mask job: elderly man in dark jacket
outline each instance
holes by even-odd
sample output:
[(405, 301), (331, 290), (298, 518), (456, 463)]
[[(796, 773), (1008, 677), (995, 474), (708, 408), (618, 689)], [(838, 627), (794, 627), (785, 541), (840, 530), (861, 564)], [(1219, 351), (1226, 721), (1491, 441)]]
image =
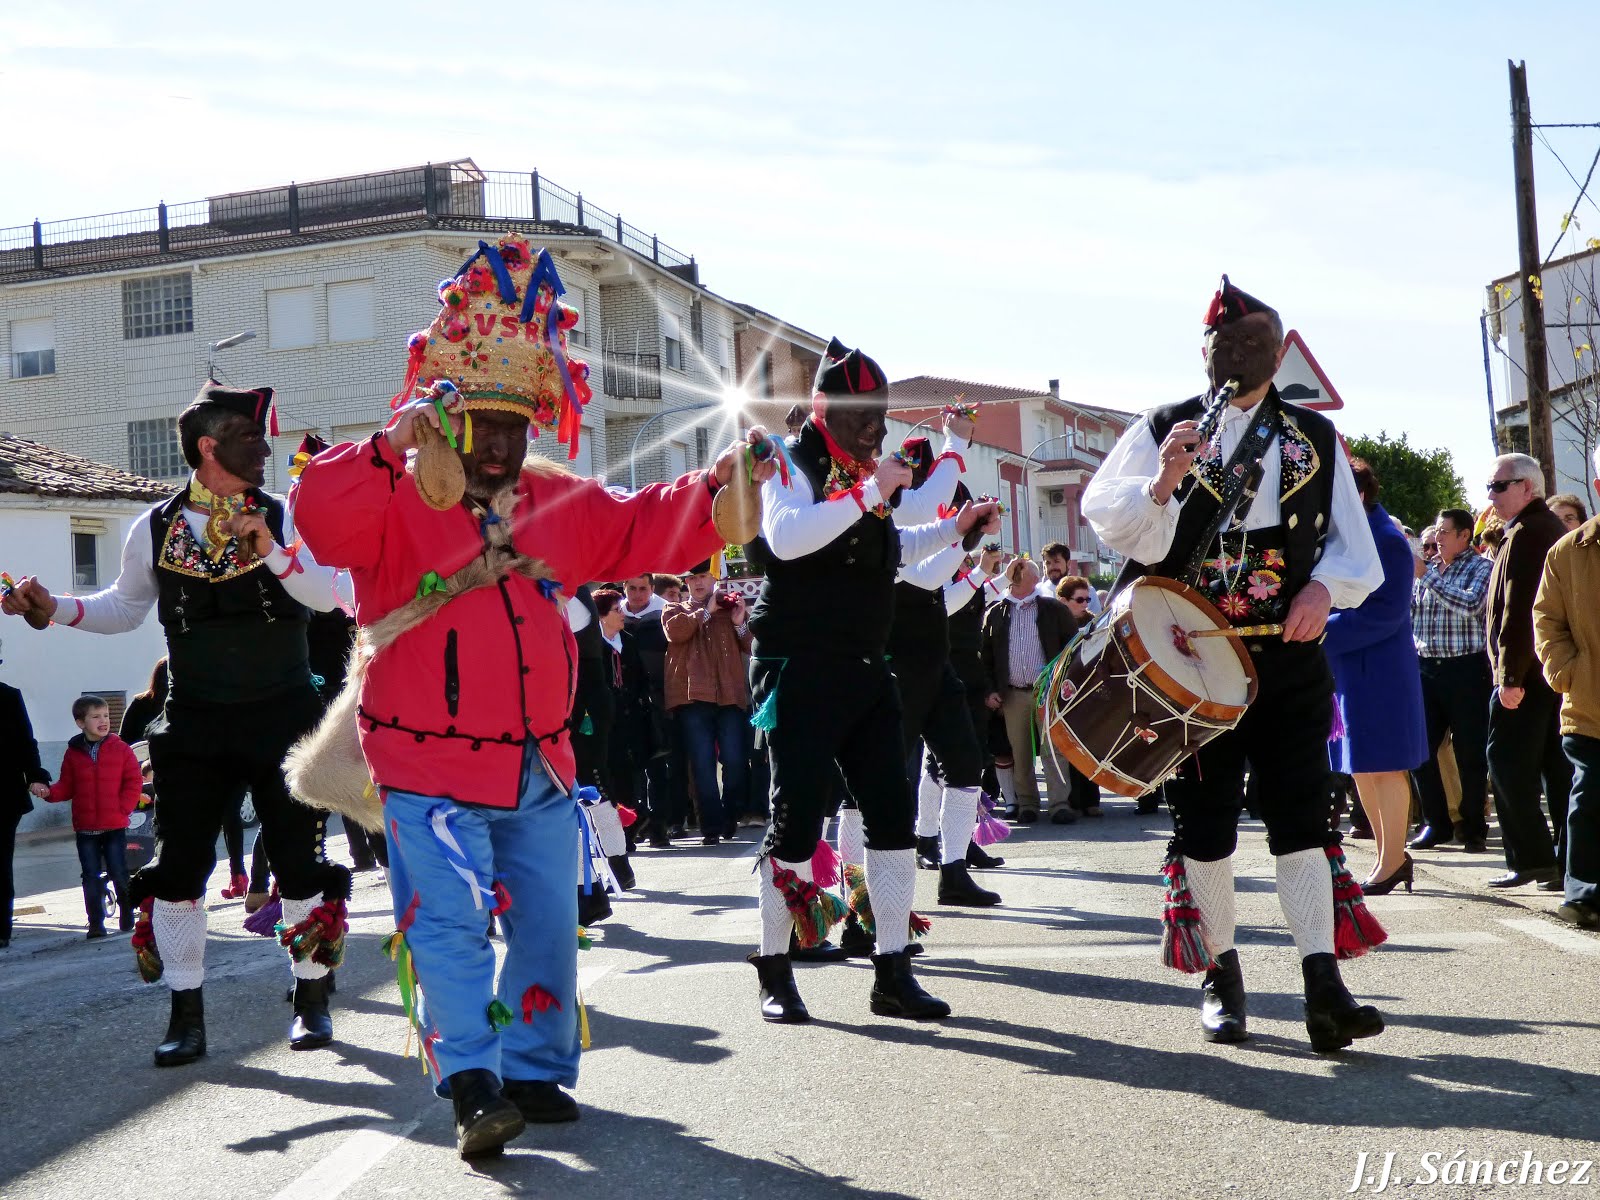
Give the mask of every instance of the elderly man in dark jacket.
[(1040, 745), (1035, 729), (1034, 685), (1043, 668), (1059, 654), (1076, 632), (1077, 624), (1061, 600), (1037, 594), (1040, 571), (1029, 559), (1015, 560), (1005, 572), (1009, 590), (987, 610), (984, 618), (982, 650), (989, 708), (1002, 714), (1015, 760), (1017, 819), (1025, 824), (1037, 821), (1040, 807), (1037, 784), (1033, 771), (1031, 748), (1038, 745), (1043, 762), (1053, 823), (1067, 824), (1077, 820), (1069, 802), (1071, 790), (1048, 747)]
[(1505, 537), (1497, 551), (1490, 579), (1486, 615), (1486, 642), (1496, 691), (1490, 705), (1488, 760), (1507, 867), (1506, 873), (1489, 881), (1488, 887), (1507, 888), (1534, 882), (1558, 892), (1562, 886), (1556, 844), (1538, 804), (1542, 781), (1559, 840), (1568, 806), (1573, 769), (1561, 749), (1558, 721), (1558, 698), (1545, 680), (1534, 650), (1533, 606), (1549, 549), (1568, 532), (1563, 522), (1544, 504), (1544, 477), (1537, 461), (1524, 454), (1500, 455), (1489, 488), (1491, 501), (1505, 526)]
[(16, 831), (22, 817), (32, 809), (31, 790), (51, 782), (51, 775), (42, 768), (39, 752), (22, 695), (17, 689), (0, 683), (0, 950), (10, 945), (14, 901), (13, 864)]

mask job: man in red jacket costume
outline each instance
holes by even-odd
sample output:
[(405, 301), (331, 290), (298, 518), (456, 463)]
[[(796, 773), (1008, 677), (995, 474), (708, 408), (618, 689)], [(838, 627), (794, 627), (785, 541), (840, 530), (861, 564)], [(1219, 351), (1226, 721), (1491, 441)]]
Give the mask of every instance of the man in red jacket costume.
[[(332, 448), (305, 466), (296, 498), (297, 527), (320, 561), (350, 569), (368, 660), (358, 678), (357, 724), (364, 758), (382, 798), (400, 955), (408, 954), (425, 1001), (408, 1002), (439, 1089), (455, 1102), (459, 1152), (464, 1156), (496, 1150), (532, 1121), (572, 1120), (578, 1107), (559, 1087), (576, 1083), (580, 1041), (576, 978), (580, 814), (573, 792), (574, 761), (567, 724), (573, 701), (576, 652), (562, 593), (588, 581), (632, 577), (665, 561), (698, 561), (723, 545), (711, 521), (712, 493), (730, 479), (740, 448), (726, 450), (713, 469), (622, 497), (526, 451), (530, 425), (553, 431), (576, 452), (586, 367), (566, 357), (563, 333), (579, 316), (556, 299), (562, 288), (548, 254), (510, 237), (481, 248), (441, 290), (442, 310), (430, 329), (411, 338), (411, 371), (389, 428), (366, 441)], [(467, 478), (460, 503), (429, 481), (443, 435), (449, 438)], [(499, 911), (507, 952), (499, 983), (485, 930), (489, 911)]]

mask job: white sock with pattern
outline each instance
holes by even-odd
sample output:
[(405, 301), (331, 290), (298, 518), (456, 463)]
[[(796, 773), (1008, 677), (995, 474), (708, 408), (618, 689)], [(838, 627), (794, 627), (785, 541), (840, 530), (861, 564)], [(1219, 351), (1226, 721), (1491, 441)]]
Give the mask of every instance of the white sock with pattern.
[(1200, 913), (1202, 937), (1213, 958), (1234, 948), (1236, 917), (1235, 887), (1232, 855), (1209, 863), (1184, 856), (1183, 863), (1190, 891)]
[(173, 902), (154, 899), (152, 907), (152, 930), (163, 966), (163, 977), (173, 991), (184, 991), (201, 987), (203, 982), (207, 921), (205, 908), (200, 900)]
[(940, 833), (940, 810), (943, 787), (925, 768), (918, 781), (918, 797), (915, 832), (919, 838), (932, 837)]
[(790, 937), (794, 924), (793, 917), (786, 903), (782, 892), (772, 880), (773, 865), (795, 871), (802, 879), (812, 879), (810, 860), (797, 863), (773, 859), (761, 861), (758, 867), (759, 887), (759, 909), (762, 921), (760, 952), (763, 956), (788, 952), (790, 948)]
[(1333, 953), (1335, 920), (1331, 869), (1324, 850), (1318, 848), (1276, 856), (1277, 895), (1286, 921), (1302, 958), (1315, 953)]
[(909, 922), (914, 898), (916, 875), (914, 850), (877, 850), (865, 848), (865, 862), (867, 881), (876, 931), (876, 951), (881, 954), (904, 950), (909, 940)]
[(864, 839), (862, 814), (858, 808), (842, 808), (838, 815), (837, 850), (842, 863), (848, 865), (859, 865), (863, 863)]
[(999, 789), (1003, 803), (1014, 811), (1018, 800), (1017, 799), (1015, 781), (1015, 768), (1011, 766), (1004, 766), (996, 765), (995, 770)]
[(968, 846), (977, 822), (980, 792), (978, 787), (964, 788), (944, 788), (940, 816), (940, 831), (942, 847), (941, 861), (946, 864), (965, 861)]

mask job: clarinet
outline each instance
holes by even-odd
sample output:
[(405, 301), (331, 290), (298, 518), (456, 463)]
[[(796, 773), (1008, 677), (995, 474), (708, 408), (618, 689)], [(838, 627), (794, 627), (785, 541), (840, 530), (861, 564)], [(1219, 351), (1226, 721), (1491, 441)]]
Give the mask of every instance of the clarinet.
[(1199, 439), (1197, 446), (1206, 446), (1215, 435), (1225, 413), (1240, 386), (1239, 379), (1229, 379), (1216, 391), (1202, 414), (1197, 431)]

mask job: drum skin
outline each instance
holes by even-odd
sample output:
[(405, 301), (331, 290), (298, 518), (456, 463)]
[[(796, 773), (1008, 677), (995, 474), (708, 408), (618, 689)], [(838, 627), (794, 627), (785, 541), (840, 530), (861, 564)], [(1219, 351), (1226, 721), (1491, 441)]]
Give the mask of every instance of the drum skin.
[[(1229, 623), (1200, 593), (1175, 580), (1147, 576), (1124, 590), (1085, 636), (1053, 664), (1041, 698), (1039, 721), (1056, 753), (1101, 787), (1121, 796), (1139, 798), (1151, 792), (1204, 744), (1237, 725), (1258, 690), (1258, 679), (1248, 653), (1237, 638), (1216, 639), (1232, 650), (1229, 671), (1242, 670), (1246, 685), (1245, 703), (1235, 704), (1206, 699), (1162, 669), (1149, 649), (1155, 638), (1172, 638), (1172, 627), (1141, 628), (1134, 614), (1133, 596), (1139, 588), (1159, 588), (1174, 594), (1194, 608), (1199, 619), (1225, 629)], [(1172, 710), (1189, 715), (1179, 720)]]

